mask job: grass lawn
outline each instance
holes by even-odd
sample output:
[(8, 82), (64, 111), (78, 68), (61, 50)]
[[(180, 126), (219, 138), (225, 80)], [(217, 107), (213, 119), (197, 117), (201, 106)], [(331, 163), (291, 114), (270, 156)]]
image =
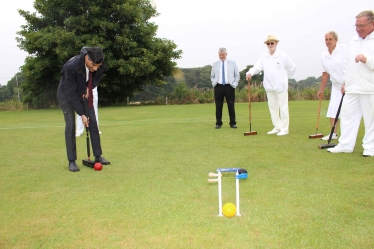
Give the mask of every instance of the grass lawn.
[[(77, 138), (79, 173), (68, 172), (64, 140), (64, 122), (61, 110), (18, 111), (0, 112), (0, 151), (2, 158), (0, 181), (0, 248), (324, 248), (374, 248), (374, 158), (362, 158), (363, 124), (361, 126), (354, 152), (350, 154), (332, 154), (318, 148), (318, 144), (327, 142), (307, 137), (315, 132), (318, 101), (294, 101), (290, 104), (290, 134), (282, 137), (265, 133), (272, 129), (267, 103), (252, 103), (252, 130), (257, 131), (258, 136), (243, 136), (244, 132), (249, 131), (248, 103), (236, 103), (237, 123), (238, 129), (229, 129), (227, 107), (224, 107), (223, 128), (215, 130), (215, 104), (171, 106), (148, 106), (99, 108), (99, 117), (103, 154), (112, 163), (99, 172), (82, 165), (81, 160), (86, 158), (85, 135)], [(208, 172), (216, 172), (216, 168), (232, 168), (245, 168), (248, 172), (248, 179), (240, 180), (241, 212), (242, 216), (230, 218), (218, 217), (217, 183), (207, 183)], [(224, 174), (223, 179), (223, 203), (230, 202), (235, 203), (235, 182), (233, 174)], [(319, 133), (326, 135), (330, 132), (329, 121), (325, 116), (328, 101), (323, 101)]]

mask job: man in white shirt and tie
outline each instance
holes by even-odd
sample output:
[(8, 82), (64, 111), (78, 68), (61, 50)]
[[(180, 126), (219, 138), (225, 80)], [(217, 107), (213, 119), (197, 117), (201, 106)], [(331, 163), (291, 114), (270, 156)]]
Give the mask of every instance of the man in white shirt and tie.
[(214, 93), (216, 108), (216, 124), (215, 128), (220, 129), (222, 125), (222, 113), (224, 98), (226, 98), (230, 120), (229, 124), (231, 128), (237, 128), (236, 124), (235, 107), (234, 109), (235, 97), (235, 89), (238, 85), (240, 75), (237, 67), (235, 61), (230, 60), (226, 59), (227, 55), (227, 50), (224, 48), (219, 48), (218, 54), (220, 60), (215, 62), (212, 67), (211, 76), (211, 81), (214, 88)]

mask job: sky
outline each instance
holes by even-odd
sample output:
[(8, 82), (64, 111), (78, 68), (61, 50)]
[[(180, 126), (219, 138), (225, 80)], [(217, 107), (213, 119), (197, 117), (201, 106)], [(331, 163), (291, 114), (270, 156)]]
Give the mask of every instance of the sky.
[[(326, 48), (324, 41), (324, 34), (332, 29), (339, 34), (339, 43), (345, 44), (356, 34), (354, 26), (355, 22), (355, 16), (362, 11), (374, 8), (374, 0), (232, 0), (228, 1), (218, 0), (153, 0), (159, 15), (150, 20), (158, 25), (157, 37), (171, 40), (183, 51), (182, 58), (176, 61), (179, 68), (202, 67), (206, 65), (211, 65), (218, 60), (218, 48), (225, 47), (228, 52), (227, 58), (235, 61), (240, 72), (248, 65), (253, 65), (267, 49), (263, 43), (268, 35), (274, 35), (280, 40), (277, 49), (286, 52), (296, 65), (295, 80), (301, 80), (310, 76), (319, 77), (321, 73), (320, 55)], [(27, 53), (19, 49), (15, 39), (25, 21), (16, 10), (19, 9), (34, 12), (33, 4), (35, 0), (13, 0), (3, 4), (0, 10), (0, 33), (1, 41), (0, 52), (3, 56), (0, 62), (0, 84), (5, 85), (19, 70), (24, 63)]]

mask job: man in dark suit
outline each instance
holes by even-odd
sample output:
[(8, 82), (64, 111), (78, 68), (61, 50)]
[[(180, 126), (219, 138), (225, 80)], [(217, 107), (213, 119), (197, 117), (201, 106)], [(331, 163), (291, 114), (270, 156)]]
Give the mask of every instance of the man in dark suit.
[(227, 50), (224, 48), (219, 48), (218, 52), (220, 60), (214, 63), (212, 67), (211, 76), (211, 81), (214, 88), (214, 93), (216, 108), (216, 124), (215, 128), (217, 129), (221, 128), (222, 124), (222, 113), (224, 98), (226, 98), (227, 105), (230, 118), (230, 124), (229, 122), (231, 128), (237, 128), (236, 124), (235, 107), (234, 109), (235, 97), (235, 89), (238, 85), (239, 80), (240, 76), (238, 69), (235, 62), (230, 60), (226, 60), (227, 54)]
[[(81, 51), (79, 55), (73, 57), (65, 63), (61, 71), (62, 77), (58, 87), (57, 98), (64, 115), (65, 123), (65, 138), (67, 155), (69, 163), (67, 168), (72, 172), (77, 172), (79, 169), (76, 163), (77, 156), (76, 149), (75, 124), (75, 112), (81, 116), (83, 124), (89, 129), (93, 153), (95, 157), (95, 161), (104, 164), (111, 164), (101, 156), (102, 152), (99, 133), (97, 125), (95, 113), (92, 107), (93, 102), (92, 95), (92, 89), (98, 85), (103, 73), (107, 67), (103, 62), (104, 58), (103, 50), (98, 47), (84, 47)], [(88, 102), (87, 114), (85, 108), (84, 101)]]

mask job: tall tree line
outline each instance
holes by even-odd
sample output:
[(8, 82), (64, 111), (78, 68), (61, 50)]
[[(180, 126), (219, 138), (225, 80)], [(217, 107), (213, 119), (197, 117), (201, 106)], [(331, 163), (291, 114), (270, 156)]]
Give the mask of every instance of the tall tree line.
[(56, 93), (60, 78), (60, 71), (64, 63), (73, 56), (78, 54), (82, 46), (99, 46), (103, 48), (105, 56), (105, 62), (109, 68), (105, 74), (98, 89), (101, 105), (110, 105), (112, 100), (132, 96), (134, 92), (141, 91), (145, 85), (150, 86), (161, 86), (166, 83), (165, 77), (170, 76), (176, 68), (175, 60), (180, 58), (182, 51), (176, 49), (177, 45), (173, 41), (156, 37), (157, 27), (150, 19), (158, 15), (156, 9), (149, 0), (113, 0), (109, 1), (95, 0), (82, 0), (78, 1), (64, 0), (35, 0), (34, 5), (36, 12), (32, 13), (19, 9), (19, 14), (25, 18), (26, 23), (18, 33), (19, 47), (29, 54), (26, 59), (22, 69), (26, 77), (22, 87), (24, 94), (24, 101), (31, 102), (39, 108), (44, 108), (56, 101)]

